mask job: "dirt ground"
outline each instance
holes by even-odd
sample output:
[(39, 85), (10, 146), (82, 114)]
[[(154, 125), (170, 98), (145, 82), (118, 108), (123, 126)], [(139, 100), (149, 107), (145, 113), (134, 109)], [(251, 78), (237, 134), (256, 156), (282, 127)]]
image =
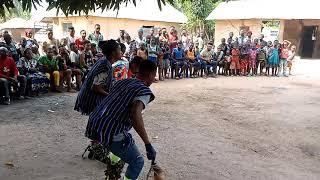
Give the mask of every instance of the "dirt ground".
[[(302, 61), (296, 64), (295, 75), (288, 78), (254, 77), (225, 77), (202, 79), (171, 80), (163, 83), (154, 84), (152, 87), (157, 99), (148, 107), (144, 114), (145, 123), (150, 136), (157, 151), (159, 164), (166, 169), (168, 180), (188, 180), (261, 179), (316, 180), (320, 178), (320, 72), (316, 69), (320, 67), (320, 61)], [(89, 141), (83, 136), (87, 118), (73, 110), (76, 94), (64, 94), (60, 96), (54, 95), (46, 96), (13, 104), (9, 106), (0, 106), (0, 180), (103, 180), (104, 165), (98, 162), (80, 158), (82, 153)], [(146, 161), (144, 171), (140, 179), (144, 179), (150, 163)], [(145, 153), (141, 140), (136, 138), (142, 152)], [(13, 163), (14, 167), (10, 167), (5, 163)]]

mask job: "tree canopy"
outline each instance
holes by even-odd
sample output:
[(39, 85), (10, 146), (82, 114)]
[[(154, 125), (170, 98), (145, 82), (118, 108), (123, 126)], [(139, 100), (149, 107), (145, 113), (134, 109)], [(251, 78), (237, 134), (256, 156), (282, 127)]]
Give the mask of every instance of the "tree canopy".
[[(3, 13), (1, 11), (0, 19), (0, 23), (12, 18), (19, 17), (19, 18), (28, 19), (32, 16), (31, 15), (30, 11), (24, 10), (23, 11), (22, 4), (19, 0), (14, 0), (12, 1), (14, 4), (14, 8), (6, 8)], [(4, 15), (1, 14), (3, 14), (4, 12)]]
[(188, 22), (183, 26), (187, 29), (192, 33), (195, 34), (199, 33), (200, 31), (204, 31), (208, 39), (212, 38), (213, 37), (214, 29), (214, 21), (207, 21), (205, 20), (212, 11), (222, 0), (204, 0), (190, 1), (178, 0), (174, 0), (174, 6), (179, 9), (188, 17)]
[[(94, 11), (98, 9), (106, 10), (111, 9), (115, 9), (113, 10), (119, 9), (120, 5), (124, 3), (129, 3), (131, 2), (135, 4), (137, 3), (135, 2), (140, 0), (15, 0), (18, 1), (20, 5), (21, 4), (23, 10), (26, 11), (30, 12), (33, 6), (35, 9), (40, 6), (42, 6), (42, 2), (47, 2), (48, 4), (47, 10), (49, 10), (55, 8), (59, 11), (62, 11), (65, 15), (72, 14), (88, 14), (90, 10), (91, 11)], [(0, 6), (0, 17), (5, 18), (7, 14), (5, 12), (10, 11), (16, 8), (17, 8), (17, 3), (13, 3), (15, 2), (11, 0), (2, 0), (2, 6)], [(173, 3), (174, 0), (157, 0), (160, 9), (166, 2)], [(184, 1), (186, 0), (181, 0)]]

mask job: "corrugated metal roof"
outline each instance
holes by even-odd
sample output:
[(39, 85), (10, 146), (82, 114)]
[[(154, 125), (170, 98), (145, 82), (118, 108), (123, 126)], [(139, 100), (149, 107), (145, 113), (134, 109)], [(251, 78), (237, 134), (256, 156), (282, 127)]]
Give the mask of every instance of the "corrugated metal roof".
[(243, 19), (320, 19), (319, 7), (320, 5), (320, 0), (258, 0), (241, 0), (237, 1), (221, 2), (210, 14), (207, 18), (207, 20), (220, 20)]
[[(187, 18), (184, 14), (173, 7), (167, 3), (164, 7), (163, 5), (161, 12), (158, 6), (157, 1), (153, 0), (144, 0), (142, 1), (137, 1), (135, 7), (132, 2), (127, 5), (123, 4), (120, 6), (120, 10), (118, 12), (116, 11), (109, 10), (102, 12), (101, 10), (97, 10), (94, 12), (89, 12), (88, 16), (104, 17), (115, 18), (122, 18), (139, 20), (154, 21), (168, 22), (183, 23), (187, 22)], [(46, 12), (44, 16), (44, 21), (49, 18), (56, 17), (66, 17), (62, 12), (57, 15), (56, 13), (56, 9)], [(79, 16), (78, 14), (76, 15), (68, 15), (71, 16)]]

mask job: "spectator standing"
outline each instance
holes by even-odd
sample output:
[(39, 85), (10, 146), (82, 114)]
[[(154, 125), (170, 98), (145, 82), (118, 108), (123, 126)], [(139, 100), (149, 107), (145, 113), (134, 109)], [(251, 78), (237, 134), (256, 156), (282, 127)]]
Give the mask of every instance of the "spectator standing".
[(146, 44), (146, 40), (143, 36), (143, 30), (141, 27), (138, 31), (138, 37), (135, 38), (136, 45), (137, 49), (139, 49), (141, 44), (144, 43), (142, 44)]
[(172, 50), (177, 47), (178, 43), (178, 39), (177, 32), (174, 26), (171, 26), (170, 28), (169, 41), (170, 49)]
[(240, 33), (240, 35), (238, 39), (239, 46), (242, 47), (245, 45), (246, 41), (245, 42), (246, 39), (244, 30), (241, 30)]
[(259, 39), (259, 46), (262, 48), (266, 47), (267, 45), (268, 47), (268, 43), (264, 40), (264, 34), (260, 34)]
[(88, 40), (92, 43), (96, 44), (97, 46), (98, 51), (100, 51), (99, 44), (99, 42), (104, 40), (104, 38), (100, 31), (101, 29), (100, 30), (100, 26), (101, 25), (97, 24), (95, 25), (95, 29), (93, 33), (89, 35)]
[(119, 38), (117, 39), (118, 43), (125, 43), (125, 30), (120, 30), (119, 33)]
[(69, 34), (67, 38), (67, 42), (68, 48), (71, 43), (75, 43), (76, 38), (75, 37), (75, 31), (74, 26), (73, 28), (72, 26), (68, 28)]
[(82, 85), (82, 80), (83, 74), (80, 67), (80, 57), (78, 49), (76, 45), (77, 44), (72, 43), (71, 45), (70, 43), (70, 52), (69, 57), (70, 61), (68, 65), (72, 71), (72, 76), (73, 74), (76, 78), (77, 90), (81, 90), (80, 89)]
[(228, 44), (232, 44), (234, 41), (233, 36), (234, 38), (234, 34), (235, 33), (231, 32), (230, 31), (229, 36), (227, 40)]
[(183, 28), (181, 35), (181, 41), (183, 45), (183, 47), (186, 51), (188, 49), (190, 42), (190, 40), (188, 36), (187, 31), (184, 29)]
[(162, 33), (159, 39), (160, 43), (164, 44), (168, 44), (169, 42), (169, 37), (167, 31), (167, 29), (166, 28), (162, 28), (161, 33), (162, 31)]
[(205, 38), (204, 33), (202, 30), (198, 35), (198, 37), (196, 39), (196, 44), (197, 44), (200, 51), (201, 52), (204, 48), (205, 42)]
[(247, 37), (245, 38), (245, 42), (247, 43), (251, 43), (249, 44), (254, 43), (252, 37), (252, 31), (248, 31), (247, 33)]
[(162, 46), (160, 42), (160, 38), (162, 34), (162, 29), (158, 29), (158, 32), (155, 36), (156, 44), (160, 46)]

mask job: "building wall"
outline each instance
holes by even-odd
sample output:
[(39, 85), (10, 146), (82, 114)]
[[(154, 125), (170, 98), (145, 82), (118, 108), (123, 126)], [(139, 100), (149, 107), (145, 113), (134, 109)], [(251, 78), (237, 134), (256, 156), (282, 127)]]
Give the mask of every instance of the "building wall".
[(118, 38), (119, 34), (119, 30), (122, 29), (126, 30), (132, 38), (136, 37), (138, 29), (143, 26), (168, 27), (175, 26), (179, 32), (180, 30), (180, 23), (172, 23), (152, 21), (147, 21), (127, 19), (106, 18), (100, 17), (91, 17), (91, 16), (87, 18), (83, 16), (79, 17), (69, 17), (59, 18), (55, 21), (53, 26), (54, 32), (56, 38), (60, 38), (64, 37), (63, 32), (63, 23), (72, 23), (72, 25), (76, 31), (76, 36), (80, 36), (80, 30), (86, 30), (88, 34), (92, 33), (94, 29), (95, 24), (101, 24), (101, 32), (105, 38), (105, 39)]
[(297, 46), (297, 50), (301, 49), (300, 48), (301, 39), (301, 35), (302, 27), (300, 23), (300, 20), (288, 20), (284, 22), (286, 23), (285, 24), (284, 33), (283, 35), (284, 39), (290, 41), (292, 44)]
[[(300, 55), (302, 47), (301, 44), (301, 42), (303, 26), (319, 26), (320, 29), (320, 20), (286, 20), (285, 23), (284, 33), (283, 35), (284, 39), (291, 41), (292, 43), (293, 44), (297, 46), (298, 54), (299, 55)], [(316, 36), (316, 41), (314, 49), (313, 58), (320, 58), (320, 33), (318, 29)]]
[(240, 28), (240, 27), (244, 26), (248, 26), (250, 31), (252, 31), (253, 35), (254, 38), (259, 36), (261, 32), (262, 22), (261, 20), (217, 20), (215, 26), (215, 46), (217, 47), (220, 43), (222, 38), (226, 38), (229, 36), (229, 32), (234, 32), (235, 37), (236, 36), (239, 36)]

